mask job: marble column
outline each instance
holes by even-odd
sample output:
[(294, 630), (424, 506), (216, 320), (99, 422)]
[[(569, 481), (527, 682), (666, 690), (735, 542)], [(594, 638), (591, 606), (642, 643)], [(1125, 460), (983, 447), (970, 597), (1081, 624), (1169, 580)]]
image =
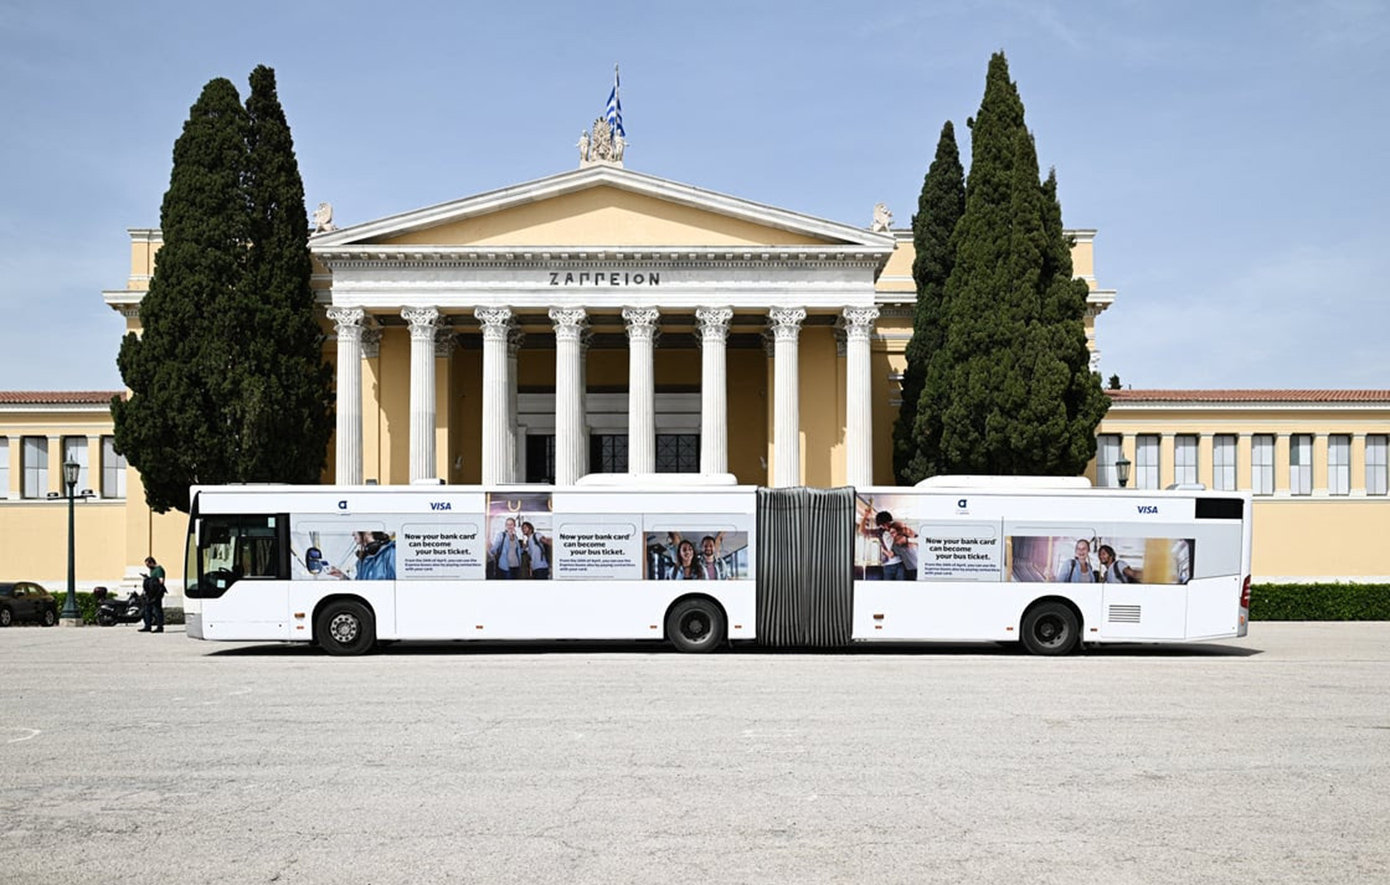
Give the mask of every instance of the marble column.
[(508, 459), (512, 453), (510, 443), (512, 424), (510, 408), (508, 337), (512, 320), (512, 310), (504, 307), (478, 307), (473, 313), (482, 325), (483, 341), (482, 391), (482, 447), (481, 482), (485, 485), (495, 485), (509, 481), (511, 471)]
[(362, 357), (363, 353), (363, 322), (366, 312), (361, 308), (329, 307), (325, 313), (335, 324), (337, 339), (336, 438), (335, 449), (335, 482), (340, 485), (360, 485), (363, 479)]
[(586, 472), (583, 457), (584, 450), (583, 439), (584, 418), (580, 340), (586, 316), (585, 309), (577, 307), (556, 307), (550, 309), (549, 316), (553, 323), (556, 341), (556, 382), (555, 386), (556, 432), (555, 464), (557, 485), (572, 485)]
[(622, 312), (629, 340), (628, 443), (628, 473), (634, 474), (655, 472), (655, 440), (654, 345), (658, 327), (659, 311), (655, 308), (624, 308)]
[(728, 473), (727, 355), (726, 348), (729, 326), (734, 312), (728, 307), (702, 308), (695, 310), (700, 327), (701, 365), (701, 440), (700, 469), (702, 473)]
[(846, 307), (842, 313), (846, 338), (846, 483), (857, 487), (873, 484), (872, 450), (872, 388), (870, 364), (871, 358), (870, 339), (879, 311), (876, 306), (862, 307)]
[(525, 334), (513, 324), (509, 332), (507, 344), (507, 381), (510, 423), (508, 434), (508, 456), (509, 472), (507, 478), (508, 482), (524, 481), (524, 443), (520, 436), (519, 415), (518, 383), (517, 379), (519, 350), (524, 340)]
[(775, 406), (774, 429), (774, 466), (773, 487), (797, 486), (801, 484), (801, 475), (799, 423), (799, 353), (798, 342), (800, 327), (806, 316), (806, 310), (802, 308), (772, 308), (769, 313), (774, 340), (774, 392)]
[(410, 361), (411, 368), (410, 387), (410, 443), (409, 476), (411, 482), (436, 478), (437, 472), (435, 461), (435, 339), (439, 318), (438, 308), (403, 308), (400, 315), (408, 322), (411, 340)]

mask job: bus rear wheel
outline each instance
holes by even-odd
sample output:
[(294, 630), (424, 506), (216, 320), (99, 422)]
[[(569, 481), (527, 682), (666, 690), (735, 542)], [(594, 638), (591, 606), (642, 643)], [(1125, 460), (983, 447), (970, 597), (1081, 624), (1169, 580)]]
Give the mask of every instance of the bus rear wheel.
[(319, 644), (328, 654), (338, 656), (352, 656), (364, 654), (375, 646), (375, 625), (371, 611), (362, 603), (351, 600), (337, 600), (329, 603), (322, 609), (315, 624), (315, 636)]
[(1022, 621), (1022, 640), (1029, 653), (1045, 656), (1062, 656), (1072, 653), (1080, 643), (1080, 623), (1074, 611), (1068, 606), (1059, 602), (1045, 602), (1028, 609)]
[(684, 599), (672, 607), (666, 619), (666, 635), (677, 651), (688, 653), (709, 653), (723, 642), (726, 629), (724, 613), (713, 600), (700, 598)]

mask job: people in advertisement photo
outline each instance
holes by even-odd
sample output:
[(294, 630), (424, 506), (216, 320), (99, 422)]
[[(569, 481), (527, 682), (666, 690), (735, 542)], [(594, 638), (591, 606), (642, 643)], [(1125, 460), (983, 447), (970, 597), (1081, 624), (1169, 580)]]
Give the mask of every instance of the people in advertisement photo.
[(1087, 583), (1162, 585), (1167, 584), (1186, 584), (1192, 575), (1193, 539), (1116, 537), (1093, 533), (1080, 536), (1011, 536), (1010, 543), (1013, 558), (1008, 579), (1018, 582)]
[(318, 553), (319, 567), (326, 576), (343, 580), (394, 580), (396, 576), (394, 535), (383, 531), (372, 530), (352, 532), (354, 547), (353, 562), (344, 568), (331, 564), (323, 567), (321, 550), (311, 547), (306, 554), (306, 565), (313, 573), (314, 567), (312, 559), (314, 553)]
[(549, 494), (533, 494), (497, 493), (488, 495), (488, 536), (486, 578), (490, 580), (549, 580), (552, 575), (553, 549), (551, 535), (553, 516)]
[(919, 561), (916, 530), (904, 520), (895, 518), (891, 510), (875, 508), (873, 501), (861, 498), (857, 501), (860, 514), (859, 532), (861, 536), (870, 542), (868, 549), (860, 551), (857, 564), (863, 578), (868, 580), (917, 581)]
[(747, 577), (747, 532), (733, 532), (725, 528), (704, 530), (692, 528), (688, 530), (649, 531), (646, 535), (647, 574), (651, 580), (727, 580)]

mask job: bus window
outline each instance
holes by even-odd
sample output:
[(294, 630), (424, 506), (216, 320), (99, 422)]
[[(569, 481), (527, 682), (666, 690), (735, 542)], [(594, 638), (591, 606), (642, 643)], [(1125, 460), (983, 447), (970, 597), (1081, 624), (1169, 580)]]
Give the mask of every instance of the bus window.
[(196, 554), (197, 570), (196, 592), (188, 595), (205, 598), (217, 598), (238, 581), (252, 579), (289, 579), (288, 561), (281, 535), (287, 520), (281, 516), (246, 516), (208, 515), (199, 520)]

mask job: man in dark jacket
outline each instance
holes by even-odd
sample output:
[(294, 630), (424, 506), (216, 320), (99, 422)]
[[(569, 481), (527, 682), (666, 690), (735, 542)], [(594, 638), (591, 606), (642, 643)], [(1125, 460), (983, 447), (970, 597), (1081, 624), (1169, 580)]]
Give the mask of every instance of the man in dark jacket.
[(144, 626), (137, 632), (150, 632), (163, 633), (165, 620), (162, 600), (166, 593), (165, 580), (165, 570), (159, 566), (153, 556), (148, 556), (144, 562), (149, 571), (143, 581), (143, 589), (146, 600), (144, 612)]

